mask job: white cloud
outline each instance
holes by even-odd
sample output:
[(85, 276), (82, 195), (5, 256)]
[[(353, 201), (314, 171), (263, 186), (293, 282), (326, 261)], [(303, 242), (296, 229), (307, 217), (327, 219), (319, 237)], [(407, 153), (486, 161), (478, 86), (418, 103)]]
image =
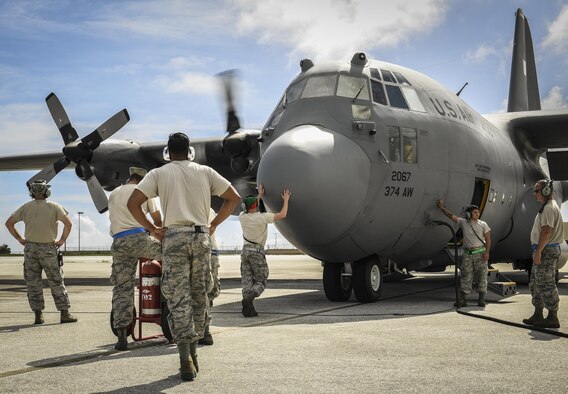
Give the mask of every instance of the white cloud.
[(180, 93), (187, 94), (210, 95), (216, 93), (217, 86), (218, 82), (210, 75), (193, 72), (182, 72), (172, 76), (163, 75), (157, 78), (156, 81), (167, 93)]
[(499, 52), (495, 47), (487, 45), (488, 44), (483, 43), (474, 51), (470, 51), (466, 52), (465, 57), (466, 60), (475, 63), (480, 63), (484, 62), (487, 58), (491, 56), (495, 56), (499, 57)]
[(448, 5), (447, 0), (428, 0), (417, 2), (408, 0), (392, 1), (364, 0), (314, 0), (310, 1), (296, 0), (283, 1), (277, 0), (233, 0), (232, 3), (239, 14), (238, 28), (241, 34), (256, 34), (260, 43), (278, 43), (286, 45), (292, 49), (290, 56), (294, 58), (306, 55), (318, 60), (349, 56), (360, 50), (368, 52), (375, 48), (397, 46), (416, 35), (428, 32), (437, 26), (443, 21)]
[(568, 49), (568, 5), (565, 5), (561, 10), (558, 15), (557, 19), (548, 25), (548, 33), (543, 41), (543, 46), (546, 48), (550, 48), (556, 52), (565, 54)]
[(568, 103), (567, 98), (563, 96), (562, 92), (563, 88), (561, 87), (556, 86), (552, 87), (547, 96), (542, 99), (541, 104), (542, 109), (549, 109), (568, 108)]
[(44, 104), (10, 104), (8, 105), (0, 106), (0, 134), (2, 142), (0, 149), (0, 154), (4, 155), (17, 153), (36, 152), (43, 152), (57, 150), (61, 150), (63, 143), (59, 133)]

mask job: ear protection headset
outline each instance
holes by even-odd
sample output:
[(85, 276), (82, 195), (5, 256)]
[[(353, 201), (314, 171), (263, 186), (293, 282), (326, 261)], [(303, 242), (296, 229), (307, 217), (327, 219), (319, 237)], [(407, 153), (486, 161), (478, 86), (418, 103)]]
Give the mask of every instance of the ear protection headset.
[(547, 179), (545, 184), (542, 186), (541, 193), (544, 197), (548, 197), (552, 194), (553, 188), (553, 181), (549, 179)]
[(467, 206), (465, 211), (465, 215), (464, 215), (467, 220), (471, 219), (472, 215), (472, 211), (476, 209), (479, 210), (479, 207), (475, 205), (470, 205), (468, 206)]

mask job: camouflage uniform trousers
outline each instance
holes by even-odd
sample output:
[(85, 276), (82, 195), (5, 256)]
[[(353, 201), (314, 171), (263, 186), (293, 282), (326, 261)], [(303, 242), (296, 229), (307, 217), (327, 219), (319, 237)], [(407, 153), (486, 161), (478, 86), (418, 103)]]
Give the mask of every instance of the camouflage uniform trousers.
[(217, 249), (216, 250), (216, 245), (212, 243), (211, 255), (210, 266), (206, 275), (206, 280), (207, 298), (206, 321), (206, 325), (210, 325), (211, 321), (213, 303), (213, 300), (219, 296), (220, 292), (220, 280), (218, 274), (220, 266), (219, 261), (219, 253)]
[(63, 271), (59, 265), (57, 258), (57, 249), (54, 243), (37, 243), (27, 242), (24, 248), (24, 277), (27, 288), (27, 294), (30, 307), (33, 311), (41, 311), (45, 308), (45, 304), (43, 295), (42, 272), (42, 268), (46, 275), (57, 310), (61, 311), (70, 309), (70, 303), (67, 291), (64, 282)]
[(548, 246), (543, 249), (541, 256), (541, 265), (533, 264), (530, 278), (529, 287), (532, 297), (532, 303), (535, 308), (545, 308), (550, 311), (557, 311), (559, 303), (559, 295), (555, 279), (555, 273), (557, 265), (561, 252), (559, 246)]
[(110, 281), (113, 286), (112, 308), (113, 312), (113, 324), (115, 328), (120, 328), (129, 327), (133, 319), (134, 297), (134, 290), (136, 283), (136, 274), (139, 258), (146, 258), (161, 261), (162, 257), (161, 248), (161, 242), (145, 232), (122, 237), (114, 240), (111, 247), (111, 251), (113, 260)]
[(210, 236), (205, 233), (196, 233), (187, 231), (173, 232), (166, 230), (163, 243), (162, 293), (166, 299), (170, 312), (168, 320), (173, 337), (176, 342), (195, 342), (204, 335), (205, 318), (207, 303), (207, 282), (206, 278), (211, 257)]
[(249, 299), (251, 300), (261, 295), (266, 287), (269, 274), (269, 270), (264, 253), (244, 249), (241, 255), (241, 268), (242, 294), (244, 299)]
[(461, 272), (460, 290), (466, 294), (469, 294), (472, 290), (472, 285), (474, 277), (478, 285), (478, 293), (487, 293), (487, 286), (488, 266), (487, 262), (483, 259), (483, 253), (471, 254), (464, 253), (462, 263), (460, 268)]

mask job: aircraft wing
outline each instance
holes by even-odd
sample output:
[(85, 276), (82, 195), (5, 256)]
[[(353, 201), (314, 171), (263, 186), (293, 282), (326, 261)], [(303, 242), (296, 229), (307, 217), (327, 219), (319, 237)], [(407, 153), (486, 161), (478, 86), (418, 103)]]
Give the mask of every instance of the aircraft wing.
[(51, 164), (64, 155), (60, 152), (55, 152), (35, 154), (0, 156), (0, 171), (25, 170), (33, 170), (42, 169)]
[(499, 114), (487, 115), (486, 118), (503, 130), (509, 130), (511, 138), (517, 147), (525, 152), (527, 156), (539, 156), (543, 151), (547, 151), (547, 158), (551, 178), (555, 180), (568, 180), (568, 110), (564, 109), (544, 110), (513, 112)]
[[(103, 188), (109, 192), (125, 182), (129, 175), (129, 167), (134, 166), (143, 167), (149, 170), (167, 164), (163, 154), (166, 142), (154, 142), (140, 143), (123, 140), (108, 139), (102, 142), (87, 162)], [(245, 152), (230, 153), (224, 146), (224, 137), (215, 137), (214, 138), (192, 139), (191, 144), (195, 152), (194, 162), (213, 168), (232, 183), (242, 193), (251, 193), (250, 185), (255, 183), (260, 153), (258, 144), (254, 144)], [(3, 156), (0, 158), (0, 171), (29, 170), (35, 170), (42, 169), (64, 156), (61, 152)], [(251, 139), (255, 141), (260, 132), (249, 131), (245, 133), (235, 133), (244, 139)], [(78, 168), (74, 170), (81, 179), (82, 171)], [(249, 166), (243, 166), (242, 162), (248, 162)]]

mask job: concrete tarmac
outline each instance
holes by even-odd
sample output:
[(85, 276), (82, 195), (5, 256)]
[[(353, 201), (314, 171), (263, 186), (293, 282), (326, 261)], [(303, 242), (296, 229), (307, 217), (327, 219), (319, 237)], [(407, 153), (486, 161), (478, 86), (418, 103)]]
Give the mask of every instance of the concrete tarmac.
[[(29, 310), (22, 274), (23, 257), (0, 257), (0, 393), (139, 393), (176, 393), (187, 392), (212, 393), (454, 393), (458, 392), (477, 393), (568, 393), (567, 366), (568, 338), (455, 313), (453, 270), (432, 274), (416, 273), (413, 279), (384, 283), (381, 300), (371, 304), (359, 304), (354, 297), (348, 302), (331, 303), (325, 298), (321, 281), (322, 269), (319, 262), (305, 256), (268, 256), (270, 275), (267, 291), (255, 302), (259, 317), (245, 319), (241, 313), (239, 256), (221, 256), (222, 293), (215, 302), (212, 329), (215, 345), (198, 347), (200, 371), (194, 382), (184, 382), (180, 379), (177, 349), (162, 338), (134, 342), (129, 338), (129, 351), (119, 352), (112, 347), (116, 341), (109, 324), (112, 289), (109, 281), (111, 257), (66, 257), (64, 272), (73, 312), (80, 320), (73, 324), (59, 324), (59, 316), (46, 283), (44, 294), (46, 302), (45, 325), (33, 325), (34, 314)], [(462, 309), (473, 314), (519, 323), (533, 312), (526, 273), (512, 270), (510, 265), (498, 264), (500, 271), (516, 282), (519, 294), (503, 299), (490, 294), (486, 309), (475, 306)], [(568, 279), (561, 279), (558, 285), (561, 296), (559, 316), (561, 324), (560, 332), (568, 333)], [(158, 334), (162, 331), (157, 324), (143, 323), (143, 335)], [(475, 305), (476, 295), (472, 295), (471, 304)]]

